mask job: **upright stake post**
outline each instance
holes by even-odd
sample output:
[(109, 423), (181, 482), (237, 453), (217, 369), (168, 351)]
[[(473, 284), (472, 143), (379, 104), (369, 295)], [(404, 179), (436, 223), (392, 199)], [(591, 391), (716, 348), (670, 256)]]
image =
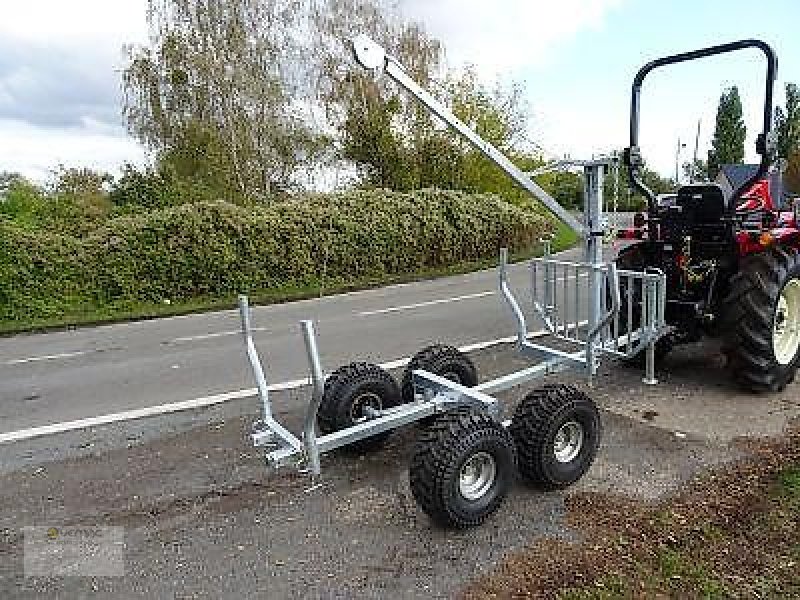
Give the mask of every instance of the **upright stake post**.
[(324, 393), (324, 376), (322, 368), (314, 330), (313, 322), (305, 319), (301, 324), (309, 365), (312, 384), (312, 400), (307, 409), (304, 424), (304, 433), (303, 440), (309, 469), (313, 478), (319, 475), (321, 471), (320, 464), (320, 455), (317, 443), (316, 426), (317, 415)]
[(271, 402), (270, 404), (268, 385), (252, 336), (251, 314), (248, 297), (244, 295), (240, 295), (238, 299), (242, 332), (245, 340), (247, 354), (252, 368), (257, 387), (258, 394), (261, 401), (263, 414), (265, 421), (272, 419)]
[(658, 332), (658, 314), (657, 305), (658, 299), (653, 292), (656, 291), (656, 283), (647, 280), (646, 285), (647, 320), (646, 325), (649, 341), (646, 350), (646, 372), (642, 382), (648, 385), (657, 385), (658, 381), (655, 374), (655, 354), (656, 336)]
[[(585, 249), (585, 262), (592, 264), (589, 282), (589, 301), (588, 330), (593, 332), (599, 324), (602, 313), (603, 278), (602, 274), (603, 260), (603, 239), (605, 226), (603, 220), (603, 186), (604, 164), (600, 161), (588, 163), (584, 166), (585, 228), (586, 232)], [(590, 386), (597, 369), (597, 364), (595, 346), (595, 339), (588, 339), (586, 349), (587, 373)]]

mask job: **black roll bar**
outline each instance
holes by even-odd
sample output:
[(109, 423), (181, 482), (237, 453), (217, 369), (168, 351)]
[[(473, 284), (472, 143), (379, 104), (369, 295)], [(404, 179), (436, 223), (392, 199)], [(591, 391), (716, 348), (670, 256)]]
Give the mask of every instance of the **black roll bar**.
[(641, 68), (634, 79), (632, 90), (630, 122), (630, 147), (624, 152), (624, 162), (628, 169), (631, 185), (647, 198), (650, 212), (655, 210), (656, 195), (644, 183), (640, 177), (639, 170), (642, 164), (639, 142), (640, 114), (640, 100), (643, 81), (650, 72), (661, 67), (726, 53), (753, 48), (761, 50), (765, 55), (767, 62), (765, 100), (763, 115), (763, 131), (757, 136), (756, 151), (761, 157), (759, 168), (756, 174), (733, 193), (729, 206), (730, 211), (735, 210), (736, 200), (742, 193), (767, 174), (772, 158), (772, 142), (770, 135), (773, 123), (773, 94), (778, 65), (777, 56), (768, 44), (760, 40), (748, 39), (674, 55), (654, 60)]

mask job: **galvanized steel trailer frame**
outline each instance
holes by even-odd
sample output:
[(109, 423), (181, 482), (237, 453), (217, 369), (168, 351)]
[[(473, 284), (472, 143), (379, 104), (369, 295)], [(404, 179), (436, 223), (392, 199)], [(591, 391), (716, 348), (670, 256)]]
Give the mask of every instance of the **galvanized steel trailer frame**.
[[(585, 372), (590, 382), (597, 369), (600, 354), (628, 357), (646, 351), (646, 383), (655, 384), (655, 344), (665, 332), (664, 311), (666, 280), (661, 272), (618, 271), (614, 263), (603, 261), (603, 240), (607, 224), (603, 216), (603, 173), (616, 157), (572, 163), (584, 169), (585, 221), (580, 222), (497, 149), (474, 132), (431, 95), (412, 80), (397, 61), (386, 54), (383, 48), (364, 35), (352, 40), (356, 60), (364, 68), (387, 75), (451, 128), (460, 134), (584, 240), (584, 262), (557, 261), (547, 256), (530, 262), (532, 310), (552, 335), (566, 343), (579, 345), (578, 351), (566, 351), (532, 342), (525, 315), (509, 284), (507, 268), (508, 252), (502, 249), (498, 271), (498, 287), (516, 322), (516, 346), (523, 355), (538, 362), (532, 366), (469, 388), (425, 370), (414, 370), (415, 401), (380, 410), (368, 409), (368, 419), (327, 435), (317, 436), (317, 416), (324, 394), (325, 380), (312, 321), (301, 321), (301, 328), (310, 371), (312, 394), (305, 415), (302, 437), (295, 436), (273, 417), (267, 381), (253, 338), (249, 303), (243, 295), (239, 300), (243, 335), (262, 406), (262, 419), (255, 424), (252, 436), (254, 446), (266, 448), (267, 464), (274, 466), (298, 465), (314, 475), (321, 474), (320, 455), (326, 452), (427, 418), (461, 406), (475, 406), (500, 421), (502, 408), (493, 394), (563, 369), (576, 368)], [(621, 283), (626, 295), (626, 317), (620, 325)], [(587, 304), (581, 302), (581, 279), (586, 279)], [(588, 314), (582, 315), (580, 309), (585, 304)]]

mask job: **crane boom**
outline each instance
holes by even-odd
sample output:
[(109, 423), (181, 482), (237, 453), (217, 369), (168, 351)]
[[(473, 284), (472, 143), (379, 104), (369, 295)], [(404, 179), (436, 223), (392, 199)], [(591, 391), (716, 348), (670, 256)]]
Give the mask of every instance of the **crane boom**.
[(555, 216), (579, 235), (586, 237), (587, 229), (572, 214), (563, 207), (550, 195), (538, 185), (501, 152), (460, 120), (446, 107), (412, 79), (397, 60), (387, 55), (384, 48), (365, 35), (360, 35), (352, 40), (353, 49), (356, 60), (363, 68), (374, 71), (382, 71), (425, 106), (440, 119), (466, 139), (479, 151), (493, 162), (521, 187), (541, 202)]

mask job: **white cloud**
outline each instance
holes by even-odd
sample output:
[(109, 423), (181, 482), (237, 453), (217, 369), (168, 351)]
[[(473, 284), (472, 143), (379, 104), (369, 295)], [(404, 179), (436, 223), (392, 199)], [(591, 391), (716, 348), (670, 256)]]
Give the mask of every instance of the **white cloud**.
[(3, 142), (0, 152), (0, 170), (17, 171), (36, 179), (44, 179), (56, 165), (85, 166), (113, 172), (124, 162), (142, 162), (144, 152), (126, 133), (122, 125), (120, 71), (124, 64), (123, 46), (147, 41), (146, 0), (26, 0), (5, 8), (0, 26), (0, 134)]
[[(661, 55), (708, 45), (708, 40), (676, 39), (673, 47), (655, 48), (637, 46), (622, 62), (603, 63), (603, 46), (583, 64), (568, 66), (575, 73), (574, 82), (557, 76), (557, 85), (548, 82), (555, 76), (550, 69), (560, 53), (587, 31), (602, 30), (610, 14), (627, 0), (506, 0), (491, 2), (484, 0), (399, 0), (403, 13), (422, 22), (428, 31), (443, 41), (451, 67), (471, 62), (486, 81), (494, 81), (498, 75), (520, 81), (525, 85), (532, 110), (532, 137), (551, 155), (569, 154), (577, 158), (586, 158), (628, 145), (628, 117), (630, 86), (634, 73), (646, 61)], [(760, 127), (763, 61), (757, 53), (702, 61), (659, 71), (647, 80), (642, 107), (642, 148), (648, 163), (664, 175), (674, 175), (677, 138), (687, 144), (681, 154), (681, 162), (688, 161), (693, 153), (697, 120), (702, 119), (699, 157), (704, 159), (710, 143), (718, 97), (724, 86), (737, 84), (742, 95), (748, 134), (746, 148), (748, 160), (755, 160), (754, 138)]]
[(483, 75), (493, 79), (496, 74), (508, 75), (521, 69), (544, 64), (558, 48), (583, 30), (601, 28), (608, 11), (622, 4), (623, 0), (507, 0), (491, 2), (484, 0), (401, 0), (401, 10), (410, 17), (422, 22), (428, 31), (445, 42), (449, 62), (455, 66), (472, 62)]
[[(654, 72), (645, 80), (641, 105), (640, 144), (645, 161), (664, 176), (674, 177), (678, 140), (686, 146), (680, 150), (679, 171), (682, 177), (682, 164), (691, 160), (694, 150), (698, 119), (701, 123), (698, 158), (706, 160), (713, 133), (719, 97), (725, 87), (737, 85), (742, 100), (744, 121), (747, 128), (745, 147), (745, 161), (756, 162), (755, 139), (762, 126), (763, 104), (763, 64), (758, 55), (744, 55), (672, 66)], [(629, 142), (629, 119), (630, 83), (640, 63), (626, 68), (614, 67), (614, 74), (606, 73), (613, 81), (589, 99), (585, 95), (553, 94), (539, 100), (534, 96), (535, 113), (533, 123), (537, 139), (554, 154), (568, 154), (582, 158), (627, 146)], [(673, 50), (668, 48), (664, 53), (656, 51), (641, 59), (641, 63)], [(778, 94), (776, 100), (781, 103), (782, 95)]]
[(143, 149), (121, 131), (109, 131), (107, 126), (89, 123), (82, 129), (55, 129), (39, 127), (14, 121), (0, 121), (0, 130), (3, 142), (0, 146), (0, 169), (19, 173), (38, 181), (47, 180), (54, 169), (61, 165), (68, 167), (85, 167), (116, 174), (125, 162), (142, 163), (145, 158)]
[[(614, 110), (618, 105), (624, 108), (626, 89), (614, 98), (620, 102), (596, 102), (588, 107), (584, 97), (575, 98), (570, 90), (544, 89), (537, 86), (534, 73), (544, 71), (563, 48), (584, 32), (602, 28), (609, 13), (623, 4), (624, 0), (561, 0), (556, 2), (539, 0), (505, 0), (501, 2), (488, 2), (484, 0), (401, 0), (401, 8), (407, 16), (421, 21), (429, 32), (444, 42), (449, 66), (457, 67), (467, 63), (473, 64), (484, 80), (492, 83), (498, 76), (524, 82), (532, 109), (531, 137), (551, 155), (570, 155), (583, 158), (620, 146), (619, 140), (627, 130), (625, 118), (621, 111)], [(605, 112), (613, 118), (597, 118)]]
[(53, 40), (80, 40), (87, 41), (108, 40), (118, 43), (141, 42), (146, 40), (147, 31), (146, 22), (147, 0), (24, 0), (4, 7), (3, 18), (0, 22), (0, 35), (10, 35), (19, 39), (46, 43)]

